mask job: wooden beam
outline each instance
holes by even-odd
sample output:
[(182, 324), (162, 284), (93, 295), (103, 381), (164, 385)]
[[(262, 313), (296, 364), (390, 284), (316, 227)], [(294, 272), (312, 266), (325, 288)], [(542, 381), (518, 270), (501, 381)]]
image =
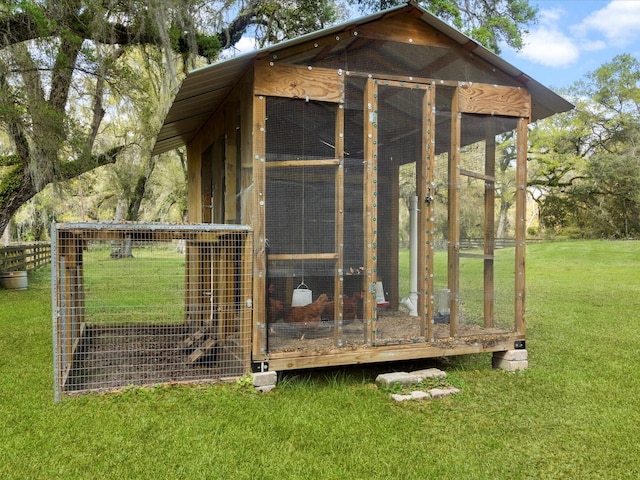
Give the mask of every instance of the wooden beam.
[(253, 110), (253, 160), (254, 196), (253, 208), (254, 244), (254, 251), (253, 260), (254, 264), (253, 301), (253, 329), (252, 342), (254, 359), (263, 359), (266, 354), (266, 310), (265, 306), (266, 298), (266, 274), (267, 270), (266, 259), (266, 217), (265, 212), (266, 190), (265, 158), (266, 154), (266, 97), (262, 95), (255, 95)]
[[(458, 44), (445, 35), (437, 31), (418, 18), (410, 17), (406, 15), (393, 15), (379, 21), (360, 26), (357, 30), (357, 36), (364, 38), (396, 42), (411, 45), (437, 47), (460, 48)], [(420, 55), (418, 47), (415, 54)]]
[(187, 159), (188, 195), (188, 221), (192, 223), (203, 223), (202, 214), (202, 199), (201, 195), (202, 189), (202, 156), (203, 152), (199, 150), (200, 146), (197, 142), (191, 142), (187, 147)]
[(338, 260), (340, 254), (336, 253), (311, 253), (309, 254), (270, 254), (269, 257), (270, 260)]
[(269, 360), (269, 369), (278, 371), (322, 367), (398, 361), (425, 358), (447, 357), (457, 355), (463, 355), (487, 352), (504, 351), (513, 349), (514, 341), (523, 339), (518, 335), (505, 335), (490, 342), (482, 342), (481, 337), (475, 342), (452, 342), (448, 341), (446, 346), (433, 345), (428, 343), (384, 346), (366, 347), (356, 350), (336, 350), (320, 354), (304, 354), (300, 352), (285, 352), (272, 354)]
[(459, 112), (478, 114), (497, 115), (530, 118), (531, 114), (531, 105), (530, 94), (526, 89), (518, 87), (510, 87), (473, 83), (463, 83), (458, 90), (459, 106)]
[(484, 324), (486, 328), (492, 328), (495, 323), (495, 290), (494, 267), (495, 231), (495, 186), (496, 164), (496, 144), (494, 131), (495, 131), (493, 118), (487, 122), (486, 129), (487, 127), (485, 142), (485, 171), (484, 216), (484, 312)]
[(224, 167), (224, 180), (225, 178), (224, 201), (225, 210), (224, 217), (226, 223), (239, 223), (238, 206), (238, 177), (239, 163), (237, 142), (240, 134), (239, 123), (240, 102), (235, 101), (225, 104), (225, 141), (224, 152), (225, 156)]
[(377, 320), (376, 288), (377, 274), (377, 209), (374, 200), (377, 190), (377, 144), (378, 136), (377, 121), (377, 83), (370, 77), (366, 82), (364, 94), (363, 122), (364, 130), (364, 191), (363, 195), (364, 241), (364, 258), (366, 281), (366, 287), (363, 300), (363, 308), (366, 325), (365, 332), (365, 342), (370, 345), (375, 339), (374, 331)]
[(333, 159), (311, 160), (294, 160), (274, 161), (270, 161), (265, 164), (266, 168), (277, 168), (300, 167), (313, 167), (336, 166), (340, 165), (342, 159), (338, 158)]
[(528, 119), (520, 118), (517, 125), (516, 138), (517, 157), (516, 164), (516, 210), (515, 233), (516, 238), (515, 257), (515, 332), (522, 335), (525, 335), (525, 264), (526, 242), (526, 209), (527, 179), (528, 123)]
[(338, 103), (344, 103), (344, 76), (335, 69), (314, 68), (287, 64), (259, 61), (255, 67), (255, 84), (254, 91), (256, 95), (260, 95), (311, 100)]
[(421, 330), (429, 341), (434, 341), (434, 336), (432, 320), (434, 316), (433, 300), (435, 296), (434, 291), (434, 245), (434, 204), (433, 197), (435, 193), (433, 187), (433, 180), (435, 161), (435, 104), (435, 97), (436, 89), (435, 85), (430, 85), (423, 99), (422, 115), (423, 121), (422, 153), (416, 165), (418, 206), (418, 289), (418, 313), (421, 324)]
[(460, 311), (460, 279), (459, 275), (460, 229), (460, 166), (461, 120), (461, 115), (459, 111), (459, 87), (453, 94), (451, 109), (451, 131), (448, 170), (449, 182), (448, 209), (449, 218), (448, 225), (448, 287), (450, 291), (450, 336), (454, 338), (457, 334)]
[(335, 225), (334, 250), (337, 256), (336, 261), (334, 279), (334, 344), (339, 347), (342, 343), (343, 309), (343, 292), (344, 244), (344, 210), (345, 206), (344, 183), (344, 127), (345, 123), (344, 114), (344, 105), (340, 104), (337, 109), (335, 123), (335, 151), (339, 161), (335, 177), (335, 195), (336, 199), (335, 212)]
[(388, 293), (388, 298), (385, 300), (390, 303), (389, 310), (397, 311), (400, 302), (399, 283), (399, 220), (400, 202), (399, 179), (399, 162), (393, 162), (389, 175), (390, 181), (388, 186), (390, 198), (390, 224), (388, 228), (391, 233), (388, 253), (389, 259), (387, 263), (389, 269), (388, 272), (389, 278), (385, 278), (385, 289)]

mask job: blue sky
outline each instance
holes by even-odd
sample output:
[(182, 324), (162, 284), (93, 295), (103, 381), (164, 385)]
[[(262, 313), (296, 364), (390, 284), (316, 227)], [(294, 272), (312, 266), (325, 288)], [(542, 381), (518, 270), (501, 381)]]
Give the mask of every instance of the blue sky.
[(530, 33), (525, 40), (526, 46), (518, 53), (504, 46), (500, 56), (534, 79), (551, 88), (564, 88), (583, 78), (585, 74), (612, 60), (617, 54), (628, 53), (640, 59), (640, 0), (530, 0), (530, 4), (538, 6), (539, 22), (530, 29)]

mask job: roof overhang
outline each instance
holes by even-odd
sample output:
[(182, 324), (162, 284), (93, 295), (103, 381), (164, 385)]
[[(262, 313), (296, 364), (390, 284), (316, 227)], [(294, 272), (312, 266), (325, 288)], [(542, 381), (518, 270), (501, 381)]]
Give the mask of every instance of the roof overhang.
[(362, 25), (376, 21), (386, 16), (404, 10), (409, 11), (424, 22), (462, 46), (473, 54), (484, 60), (522, 84), (530, 92), (532, 100), (531, 122), (570, 110), (574, 107), (571, 103), (470, 38), (415, 4), (404, 5), (380, 12), (305, 35), (274, 45), (257, 50), (192, 71), (185, 78), (158, 134), (152, 154), (157, 155), (188, 144), (195, 136), (203, 125), (217, 110), (245, 73), (249, 70), (257, 59), (276, 54), (280, 51), (286, 49), (347, 30), (352, 30)]

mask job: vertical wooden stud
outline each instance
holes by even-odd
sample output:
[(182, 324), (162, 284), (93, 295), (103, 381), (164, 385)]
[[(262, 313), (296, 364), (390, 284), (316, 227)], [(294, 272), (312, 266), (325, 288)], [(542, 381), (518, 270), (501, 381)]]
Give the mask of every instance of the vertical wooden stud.
[(421, 324), (421, 330), (429, 341), (434, 341), (433, 323), (433, 300), (434, 296), (433, 287), (433, 235), (434, 228), (433, 195), (433, 167), (435, 156), (435, 95), (436, 89), (435, 85), (430, 85), (423, 98), (422, 113), (423, 124), (422, 149), (416, 169), (417, 177), (416, 181), (419, 210), (418, 215), (418, 301), (418, 313)]
[(344, 253), (344, 210), (345, 206), (344, 191), (344, 108), (343, 104), (337, 104), (335, 127), (335, 155), (339, 162), (335, 176), (335, 192), (336, 197), (335, 214), (335, 251), (337, 254), (334, 278), (334, 342), (336, 346), (342, 346), (343, 306), (342, 297), (344, 293), (343, 283)]
[(264, 359), (267, 353), (266, 337), (267, 333), (265, 301), (266, 303), (266, 227), (265, 223), (266, 219), (265, 210), (267, 200), (265, 195), (266, 185), (265, 159), (266, 153), (266, 97), (261, 95), (254, 96), (253, 117), (253, 168), (254, 190), (253, 215), (254, 237), (254, 274), (253, 291), (254, 295), (253, 302), (253, 357)]
[(375, 343), (375, 325), (377, 321), (376, 289), (377, 273), (377, 209), (373, 201), (378, 179), (377, 172), (377, 94), (378, 90), (377, 83), (370, 77), (365, 84), (363, 113), (364, 137), (364, 193), (363, 204), (365, 243), (365, 261), (366, 289), (363, 301), (364, 316), (366, 320), (365, 337), (365, 343), (370, 345)]
[(224, 203), (225, 207), (225, 223), (237, 224), (240, 220), (237, 218), (238, 178), (238, 168), (239, 160), (237, 155), (238, 127), (240, 104), (239, 102), (229, 102), (225, 107), (225, 145), (224, 150), (225, 158), (224, 163), (225, 193), (225, 199)]
[(525, 263), (526, 241), (526, 205), (527, 183), (527, 152), (528, 141), (527, 118), (519, 118), (517, 123), (516, 142), (517, 153), (516, 170), (516, 217), (515, 234), (516, 238), (515, 259), (515, 332), (524, 336), (525, 333)]
[(461, 130), (461, 113), (459, 109), (459, 88), (456, 88), (452, 99), (451, 112), (451, 133), (448, 170), (449, 182), (449, 190), (448, 213), (449, 217), (448, 228), (449, 237), (448, 248), (448, 287), (450, 291), (450, 336), (454, 338), (457, 334), (460, 310), (460, 284), (459, 271), (460, 227), (459, 223), (460, 211), (460, 152)]
[(495, 234), (495, 188), (496, 162), (495, 121), (492, 117), (486, 122), (485, 143), (485, 175), (484, 214), (484, 303), (484, 326), (487, 328), (493, 328), (495, 321), (494, 317), (495, 301), (494, 270)]

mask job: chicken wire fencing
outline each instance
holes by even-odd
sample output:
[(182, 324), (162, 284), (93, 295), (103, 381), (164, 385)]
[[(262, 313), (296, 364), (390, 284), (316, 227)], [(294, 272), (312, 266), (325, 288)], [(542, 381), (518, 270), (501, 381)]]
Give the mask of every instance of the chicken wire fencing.
[(55, 224), (52, 228), (52, 284), (55, 392), (57, 401), (61, 396), (81, 392), (115, 390), (131, 385), (147, 385), (215, 381), (238, 377), (250, 370), (251, 292), (251, 257), (252, 233), (248, 227), (221, 225)]

